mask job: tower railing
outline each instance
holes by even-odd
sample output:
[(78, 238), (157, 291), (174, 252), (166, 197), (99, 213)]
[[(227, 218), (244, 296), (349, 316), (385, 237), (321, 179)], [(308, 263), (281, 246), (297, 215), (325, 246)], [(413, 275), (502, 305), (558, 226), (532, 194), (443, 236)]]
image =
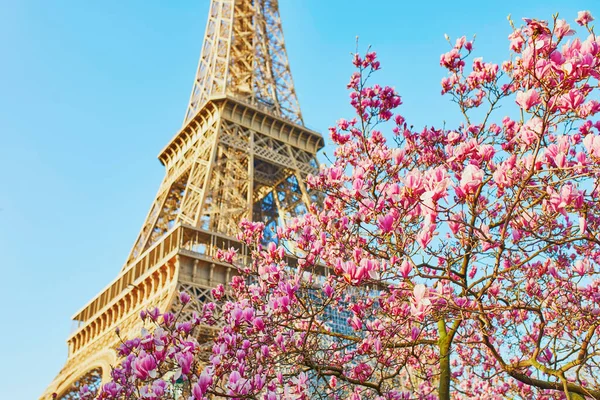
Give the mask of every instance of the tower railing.
[[(116, 327), (121, 320), (131, 313), (131, 309), (142, 303), (144, 298), (151, 295), (146, 288), (135, 296), (136, 301), (129, 305), (128, 309), (121, 307), (115, 307), (123, 298), (139, 286), (168, 262), (178, 255), (190, 257), (212, 263), (218, 263), (216, 257), (218, 249), (228, 249), (233, 247), (237, 250), (239, 261), (245, 264), (251, 262), (246, 246), (234, 238), (187, 225), (177, 224), (163, 238), (143, 253), (133, 262), (112, 282), (83, 308), (73, 316), (73, 320), (79, 321), (69, 338), (69, 342), (78, 342), (71, 355), (74, 354), (86, 344), (105, 333), (109, 329)], [(109, 322), (101, 318), (108, 315), (109, 309), (115, 309)], [(88, 329), (93, 325), (93, 330)]]

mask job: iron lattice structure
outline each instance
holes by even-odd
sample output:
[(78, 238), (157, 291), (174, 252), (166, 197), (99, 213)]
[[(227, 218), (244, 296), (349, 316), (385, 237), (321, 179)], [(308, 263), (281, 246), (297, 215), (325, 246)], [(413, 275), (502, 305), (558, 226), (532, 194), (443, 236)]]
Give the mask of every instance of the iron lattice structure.
[(184, 290), (194, 295), (193, 303), (199, 310), (205, 302), (212, 301), (211, 289), (220, 284), (227, 284), (236, 272), (231, 266), (219, 263), (214, 257), (218, 249), (237, 248), (242, 257), (247, 257), (247, 250), (235, 238), (239, 222), (244, 218), (265, 222), (267, 239), (275, 227), (304, 212), (316, 198), (305, 188), (305, 175), (317, 172), (316, 154), (323, 146), (322, 136), (304, 126), (286, 54), (277, 0), (212, 0), (201, 56), (183, 126), (157, 157), (166, 169), (166, 174), (125, 264), (116, 278), (72, 317), (78, 326), (68, 338), (68, 357), (65, 365), (41, 398), (47, 399), (57, 392), (59, 400), (73, 398), (74, 389), (83, 382), (109, 379), (110, 367), (118, 361), (114, 350), (119, 343), (114, 328), (119, 327), (124, 338), (139, 334), (140, 324), (138, 316), (140, 310), (156, 306), (164, 310), (177, 307), (177, 292)]
[(210, 97), (228, 94), (240, 99), (247, 103), (267, 110), (273, 115), (286, 118), (296, 123), (302, 124), (302, 118), (289, 67), (277, 4), (277, 0), (258, 0), (252, 1), (221, 0), (212, 1), (207, 24), (204, 43), (190, 100), (184, 120), (184, 124), (191, 120)]

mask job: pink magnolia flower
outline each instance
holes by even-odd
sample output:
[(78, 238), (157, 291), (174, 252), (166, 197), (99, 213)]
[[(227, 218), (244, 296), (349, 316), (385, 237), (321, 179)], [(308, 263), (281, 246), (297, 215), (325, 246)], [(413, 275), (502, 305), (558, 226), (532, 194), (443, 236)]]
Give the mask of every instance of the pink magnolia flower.
[(588, 226), (586, 217), (584, 216), (580, 216), (579, 219), (579, 233), (584, 236), (587, 235), (587, 226)]
[(404, 260), (401, 264), (399, 268), (399, 271), (404, 278), (408, 278), (409, 275), (413, 268), (411, 264), (408, 261)]
[(442, 94), (444, 94), (451, 90), (454, 86), (456, 83), (457, 79), (454, 75), (450, 77), (446, 77), (442, 78), (441, 84), (442, 88)]
[(378, 225), (382, 232), (383, 233), (390, 233), (393, 229), (395, 219), (392, 213), (387, 213), (389, 214), (383, 215), (378, 217)]
[(217, 258), (222, 261), (229, 263), (233, 263), (237, 254), (237, 249), (236, 249), (232, 247), (231, 248), (225, 251), (220, 250), (222, 249), (217, 250)]
[(392, 150), (392, 158), (394, 161), (396, 165), (400, 165), (404, 159), (406, 152), (404, 149), (397, 149), (399, 148)]
[(559, 168), (563, 168), (567, 166), (567, 160), (565, 152), (561, 151), (561, 149), (556, 144), (552, 144), (547, 147), (545, 155), (550, 165), (554, 165)]
[(148, 310), (147, 311), (148, 315), (153, 321), (157, 321), (159, 316), (160, 316), (160, 310), (156, 307), (153, 308)]
[(475, 193), (475, 192), (482, 182), (484, 176), (484, 172), (480, 168), (472, 164), (468, 164), (465, 168), (462, 173), (461, 178), (458, 189), (463, 193), (467, 195)]
[(590, 22), (594, 20), (590, 12), (586, 10), (587, 11), (579, 11), (577, 17), (575, 21), (581, 26), (585, 26), (586, 25)]
[(219, 300), (223, 297), (225, 293), (225, 289), (223, 285), (221, 284), (220, 283), (217, 287), (211, 290), (211, 293), (215, 300)]
[(190, 352), (188, 351), (176, 354), (175, 358), (181, 369), (182, 374), (186, 375), (189, 374), (191, 369), (194, 358), (194, 355)]
[(500, 292), (501, 287), (500, 286), (499, 284), (495, 283), (488, 289), (488, 293), (492, 296), (496, 297)]
[(331, 298), (332, 294), (333, 296), (334, 291), (333, 287), (328, 283), (324, 285), (323, 290), (323, 291), (327, 297)]
[(86, 383), (85, 385), (83, 385), (79, 391), (79, 399), (84, 400), (89, 400), (93, 399), (94, 395), (94, 394), (90, 388)]
[(425, 175), (426, 182), (425, 186), (428, 191), (426, 193), (430, 192), (430, 196), (433, 201), (437, 201), (447, 196), (447, 189), (450, 185), (451, 182), (447, 174), (447, 170), (443, 167), (437, 167), (433, 169), (428, 171)]
[(179, 299), (182, 304), (188, 304), (191, 299), (190, 295), (184, 292), (180, 292), (179, 295)]
[(369, 378), (373, 371), (372, 372), (372, 367), (365, 363), (360, 363), (354, 367), (352, 372), (353, 372), (354, 377), (361, 382), (364, 382)]
[(590, 269), (590, 266), (589, 261), (586, 257), (584, 260), (579, 259), (575, 262), (574, 267), (574, 271), (578, 274), (582, 276), (586, 274)]
[(564, 20), (557, 20), (554, 28), (554, 32), (557, 37), (559, 39), (565, 36), (569, 36), (574, 35), (575, 31), (571, 29), (569, 24)]
[(416, 238), (417, 243), (423, 248), (426, 248), (433, 238), (434, 237), (436, 225), (434, 224), (425, 224), (417, 235)]
[(411, 330), (411, 339), (414, 341), (416, 341), (419, 337), (421, 333), (420, 329), (416, 327), (412, 327)]
[(462, 69), (465, 63), (461, 58), (460, 51), (455, 48), (446, 53), (440, 56), (440, 65), (450, 70), (455, 70)]
[(583, 139), (583, 143), (586, 149), (592, 157), (595, 157), (600, 159), (600, 136), (589, 134)]
[(229, 376), (229, 387), (233, 389), (234, 391), (238, 389), (239, 387), (239, 383), (241, 383), (242, 379), (242, 377), (239, 371), (235, 370), (234, 369)]
[(516, 102), (523, 110), (527, 111), (534, 106), (540, 104), (541, 102), (539, 94), (535, 89), (530, 89), (524, 92), (519, 90), (516, 95)]
[(156, 372), (157, 364), (155, 358), (151, 355), (143, 355), (138, 358), (135, 362), (134, 366), (135, 372), (136, 377), (142, 380), (148, 379), (149, 377), (153, 378), (156, 377)]
[(252, 323), (254, 327), (257, 331), (264, 331), (265, 327), (265, 325), (264, 320), (260, 317), (258, 317), (254, 319)]
[(543, 127), (543, 121), (538, 117), (534, 117), (529, 120), (523, 125), (519, 131), (518, 136), (519, 140), (526, 146), (529, 146), (536, 142), (539, 136), (541, 136)]
[(510, 49), (516, 52), (521, 52), (522, 49), (525, 42), (521, 32), (517, 30), (517, 31), (512, 32), (508, 37), (510, 41)]
[(456, 39), (456, 40), (454, 48), (458, 50), (462, 49), (462, 48), (466, 42), (466, 36), (462, 36), (462, 37)]
[(428, 295), (428, 291), (424, 284), (416, 284), (413, 289), (413, 296), (411, 304), (411, 314), (418, 318), (422, 318), (431, 305), (431, 301)]
[(348, 320), (350, 321), (348, 321), (351, 327), (356, 331), (360, 330), (362, 327), (362, 322), (360, 318), (358, 316), (354, 315), (353, 317)]
[(418, 170), (414, 169), (407, 173), (404, 179), (405, 186), (407, 190), (411, 193), (420, 191), (423, 185), (423, 180), (422, 173)]
[(109, 398), (116, 398), (120, 393), (122, 389), (120, 384), (113, 382), (108, 382), (102, 386), (102, 393), (106, 393)]
[(340, 168), (336, 167), (332, 167), (327, 170), (329, 179), (334, 182), (339, 181), (340, 179), (343, 175), (343, 170)]
[(206, 393), (207, 389), (211, 385), (213, 380), (211, 375), (208, 369), (205, 368), (200, 375), (199, 379), (198, 380), (198, 387), (202, 394)]
[(347, 283), (354, 285), (358, 284), (363, 281), (366, 276), (368, 272), (364, 265), (358, 265), (350, 260), (346, 262), (340, 262), (340, 268), (343, 273), (343, 277)]
[(576, 111), (579, 106), (585, 101), (585, 96), (581, 91), (573, 89), (566, 94), (562, 96), (558, 99), (558, 106), (561, 112), (565, 113), (569, 111)]

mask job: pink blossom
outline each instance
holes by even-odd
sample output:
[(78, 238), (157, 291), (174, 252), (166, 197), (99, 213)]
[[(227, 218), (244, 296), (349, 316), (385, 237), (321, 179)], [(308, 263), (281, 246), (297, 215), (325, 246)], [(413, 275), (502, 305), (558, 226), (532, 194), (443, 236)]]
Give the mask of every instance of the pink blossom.
[(574, 271), (578, 274), (582, 276), (586, 274), (590, 269), (589, 261), (587, 258), (582, 260), (580, 259), (576, 260), (574, 266)]
[(600, 136), (597, 135), (587, 134), (583, 140), (583, 143), (586, 149), (592, 157), (594, 157), (600, 159)]
[(462, 227), (463, 223), (460, 218), (462, 218), (462, 215), (454, 215), (456, 216), (452, 216), (450, 220), (448, 221), (448, 225), (452, 233), (455, 235), (459, 232), (460, 232)]
[(334, 291), (333, 287), (329, 284), (328, 283), (324, 285), (323, 290), (325, 294), (327, 297), (331, 297), (332, 296)]
[(584, 26), (588, 24), (590, 24), (588, 23), (594, 20), (594, 19), (589, 11), (579, 11), (576, 20), (575, 20), (579, 25)]
[(428, 226), (424, 226), (417, 235), (416, 238), (417, 243), (423, 248), (426, 248), (433, 238), (434, 233), (435, 229), (435, 225), (430, 225)]
[(480, 168), (472, 164), (466, 166), (461, 175), (461, 178), (458, 189), (465, 194), (473, 194), (481, 184), (484, 176), (484, 172)]
[(120, 385), (114, 382), (108, 382), (102, 386), (102, 393), (106, 393), (109, 399), (110, 398), (116, 398), (120, 393), (122, 389)]
[(223, 285), (222, 284), (218, 284), (217, 287), (211, 290), (211, 293), (216, 300), (220, 300), (223, 296), (225, 294), (225, 290)]
[[(232, 264), (234, 261), (238, 250), (232, 247), (231, 248), (227, 250), (217, 249), (216, 258), (221, 261)], [(250, 235), (251, 234), (256, 231), (251, 231)]]
[(138, 379), (144, 380), (150, 377), (154, 378), (156, 375), (156, 371), (157, 365), (156, 361), (152, 355), (143, 355), (138, 358), (135, 362), (134, 369), (135, 367), (135, 374)]
[(343, 174), (343, 170), (340, 168), (334, 167), (328, 169), (328, 178), (332, 181), (339, 181)]
[(565, 36), (570, 36), (576, 33), (575, 32), (575, 31), (571, 29), (568, 23), (564, 20), (557, 20), (555, 26), (554, 30), (555, 34), (559, 39), (564, 37)]
[(510, 40), (510, 49), (514, 51), (519, 53), (522, 49), (525, 42), (525, 41), (520, 31), (515, 31), (508, 36)]
[(462, 61), (459, 50), (453, 48), (452, 50), (442, 55), (440, 59), (440, 65), (450, 70), (456, 70), (461, 69), (464, 65), (464, 61)]
[(540, 104), (541, 102), (539, 94), (535, 89), (530, 89), (524, 92), (518, 91), (516, 97), (516, 102), (523, 110), (527, 111), (534, 106)]
[(394, 149), (392, 152), (392, 158), (393, 158), (396, 165), (400, 165), (404, 159), (406, 151), (402, 149)]
[(411, 338), (414, 342), (415, 341), (419, 338), (421, 331), (416, 327), (412, 327), (411, 330)]
[(494, 284), (489, 288), (488, 293), (492, 296), (497, 297), (500, 292), (501, 287), (500, 286), (499, 284)]
[(180, 292), (179, 295), (179, 299), (182, 304), (188, 304), (191, 299), (190, 295), (184, 292)]
[(347, 283), (355, 285), (358, 284), (364, 280), (368, 272), (368, 270), (362, 265), (358, 265), (351, 261), (343, 262), (340, 263), (343, 273), (343, 277)]
[(236, 390), (238, 386), (238, 381), (239, 383), (242, 378), (241, 375), (237, 370), (233, 370), (229, 376), (229, 385), (232, 389)]
[(355, 314), (353, 317), (349, 319), (349, 323), (352, 328), (356, 331), (360, 330), (362, 327), (362, 322)]
[(394, 216), (391, 214), (386, 214), (386, 215), (378, 217), (378, 225), (382, 232), (383, 233), (390, 233), (393, 229), (393, 227), (395, 220)]
[(413, 300), (411, 304), (411, 312), (415, 317), (422, 318), (425, 313), (431, 304), (431, 300), (428, 296), (428, 291), (426, 287), (422, 284), (418, 284), (414, 286), (413, 293)]
[(402, 262), (400, 268), (399, 266), (399, 271), (401, 274), (405, 279), (408, 278), (409, 275), (412, 270), (412, 264), (405, 260), (403, 261)]
[(527, 121), (521, 128), (519, 132), (519, 138), (522, 143), (527, 146), (533, 145), (542, 134), (543, 122), (539, 117), (534, 117)]
[(587, 235), (587, 218), (584, 216), (580, 216), (579, 219), (579, 234), (583, 236)]
[(558, 106), (561, 112), (565, 113), (569, 111), (575, 111), (585, 101), (585, 97), (581, 91), (575, 90), (570, 90), (568, 93), (560, 97), (558, 101)]
[(423, 184), (423, 180), (422, 175), (418, 170), (411, 170), (406, 176), (404, 180), (405, 185), (409, 193), (419, 193), (421, 189)]
[(204, 399), (209, 387), (212, 383), (212, 378), (205, 368), (200, 375), (197, 383), (193, 385), (192, 393), (195, 400), (200, 400)]
[(192, 353), (190, 352), (181, 352), (183, 353), (178, 353), (175, 357), (177, 362), (181, 368), (182, 374), (186, 375), (190, 372), (194, 357)]
[(265, 324), (262, 318), (260, 317), (258, 317), (252, 321), (252, 323), (254, 327), (257, 331), (263, 331), (265, 328)]
[(160, 316), (160, 310), (157, 308), (159, 307), (154, 307), (148, 310), (147, 311), (148, 316), (154, 321), (157, 321), (159, 316)]

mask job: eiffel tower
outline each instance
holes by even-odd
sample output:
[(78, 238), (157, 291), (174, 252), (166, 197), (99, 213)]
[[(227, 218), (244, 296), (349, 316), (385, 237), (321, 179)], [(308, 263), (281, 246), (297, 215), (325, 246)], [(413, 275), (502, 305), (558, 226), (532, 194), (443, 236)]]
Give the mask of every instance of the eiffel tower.
[(308, 204), (316, 200), (304, 185), (304, 178), (317, 170), (316, 154), (323, 146), (322, 135), (304, 127), (286, 53), (277, 0), (212, 0), (200, 60), (182, 127), (157, 156), (166, 169), (166, 174), (125, 264), (116, 278), (72, 317), (78, 326), (68, 338), (68, 357), (64, 366), (41, 398), (48, 399), (55, 392), (61, 400), (77, 399), (79, 387), (86, 384), (93, 388), (109, 378), (110, 368), (119, 361), (114, 350), (119, 343), (114, 328), (119, 327), (123, 337), (132, 337), (140, 332), (139, 311), (156, 305), (162, 310), (178, 307), (177, 293), (183, 290), (193, 295), (194, 306), (200, 309), (203, 303), (211, 301), (211, 288), (228, 283), (236, 270), (213, 259), (217, 250), (235, 247), (244, 258), (248, 252), (235, 238), (239, 223), (244, 218), (265, 222), (267, 240), (277, 226), (306, 211)]

